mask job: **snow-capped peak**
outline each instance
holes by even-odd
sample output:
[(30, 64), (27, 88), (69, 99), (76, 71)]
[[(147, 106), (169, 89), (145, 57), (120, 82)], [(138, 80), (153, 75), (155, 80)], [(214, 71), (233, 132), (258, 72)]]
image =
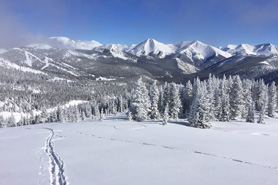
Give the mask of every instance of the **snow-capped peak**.
[(73, 40), (66, 37), (51, 37), (49, 38), (53, 43), (53, 41), (58, 43), (56, 44), (61, 44), (65, 47), (71, 49), (81, 49), (90, 50), (103, 45), (98, 42), (94, 40), (90, 41), (87, 41)]
[(162, 58), (166, 56), (167, 55), (174, 53), (175, 51), (171, 46), (161, 43), (153, 39), (148, 39), (143, 42), (139, 44), (130, 50), (129, 51), (129, 52), (138, 56), (154, 55), (160, 58)]
[(233, 55), (238, 55), (236, 54), (245, 55), (263, 55), (267, 56), (272, 55), (278, 55), (278, 50), (274, 45), (270, 44), (262, 44), (253, 46), (251, 45), (245, 44), (241, 44), (239, 45), (227, 45), (226, 47), (222, 47), (221, 50), (225, 51)]
[(227, 58), (231, 57), (232, 55), (217, 48), (212, 46), (207, 45), (199, 41), (195, 41), (191, 42), (185, 42), (179, 46), (181, 47), (179, 49), (178, 47), (177, 53), (185, 54), (186, 55), (192, 60), (195, 58), (197, 59), (204, 60), (204, 61), (208, 58), (212, 56), (221, 56)]
[(98, 51), (103, 52), (105, 50), (109, 50), (112, 56), (126, 60), (128, 59), (123, 51), (127, 48), (128, 48), (128, 46), (119, 44), (107, 44), (109, 45), (104, 45), (94, 48), (95, 51)]

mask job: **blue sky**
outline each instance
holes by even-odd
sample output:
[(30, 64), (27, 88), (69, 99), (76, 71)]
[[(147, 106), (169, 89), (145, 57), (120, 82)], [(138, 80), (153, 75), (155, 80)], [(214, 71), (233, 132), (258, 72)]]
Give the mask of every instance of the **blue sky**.
[(237, 44), (244, 43), (251, 44), (270, 43), (278, 45), (278, 0), (140, 0), (29, 0), (0, 0), (0, 40), (2, 40), (2, 44), (23, 43), (52, 36), (65, 36), (73, 39), (84, 40), (96, 40), (103, 44), (114, 43), (128, 44), (139, 43), (148, 38), (153, 38), (164, 43), (175, 43), (181, 41), (187, 41), (198, 40), (205, 43), (217, 46), (223, 46), (229, 44)]

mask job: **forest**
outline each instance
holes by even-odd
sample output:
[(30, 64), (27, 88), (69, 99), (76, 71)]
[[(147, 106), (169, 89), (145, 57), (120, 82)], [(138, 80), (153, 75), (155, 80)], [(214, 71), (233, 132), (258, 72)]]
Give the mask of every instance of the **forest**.
[[(248, 122), (264, 123), (264, 116), (274, 117), (275, 111), (277, 107), (277, 87), (274, 82), (270, 84), (265, 84), (263, 80), (259, 80), (241, 79), (239, 75), (233, 76), (224, 76), (220, 78), (210, 75), (208, 79), (202, 81), (197, 77), (193, 82), (189, 81), (185, 84), (167, 83), (158, 82), (154, 80), (139, 77), (135, 83), (126, 83), (114, 81), (110, 82), (106, 81), (102, 82), (82, 81), (66, 80), (62, 79), (54, 80), (48, 76), (43, 74), (35, 74), (9, 70), (1, 71), (0, 112), (0, 127), (9, 127), (50, 122), (77, 122), (86, 118), (103, 119), (106, 114), (116, 114), (119, 112), (125, 112), (129, 120), (143, 121), (150, 120), (157, 120), (166, 125), (169, 119), (171, 120), (184, 119), (191, 127), (206, 128), (211, 128), (211, 121), (226, 121), (244, 119)], [(81, 100), (84, 102), (74, 105), (65, 105), (72, 100)], [(10, 113), (10, 117), (5, 117), (3, 113)], [(259, 114), (259, 118), (255, 120), (255, 113)], [(15, 114), (17, 114), (17, 120)]]

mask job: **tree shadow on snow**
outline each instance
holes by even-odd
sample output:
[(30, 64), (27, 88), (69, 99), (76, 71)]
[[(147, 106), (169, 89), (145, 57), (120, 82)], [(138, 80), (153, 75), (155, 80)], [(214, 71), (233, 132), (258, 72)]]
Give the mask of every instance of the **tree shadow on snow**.
[(185, 120), (181, 121), (170, 120), (169, 119), (168, 124), (176, 124), (184, 126), (188, 126), (189, 128), (190, 124), (188, 121), (183, 121)]

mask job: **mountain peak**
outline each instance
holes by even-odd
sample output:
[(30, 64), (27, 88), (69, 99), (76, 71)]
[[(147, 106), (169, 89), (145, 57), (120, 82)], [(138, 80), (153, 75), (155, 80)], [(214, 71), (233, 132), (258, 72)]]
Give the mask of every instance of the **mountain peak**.
[(130, 50), (131, 53), (136, 55), (138, 56), (142, 56), (153, 55), (158, 57), (161, 58), (165, 57), (167, 55), (174, 53), (174, 50), (169, 46), (165, 44), (159, 42), (154, 39), (148, 38), (150, 39), (148, 39), (134, 47)]

